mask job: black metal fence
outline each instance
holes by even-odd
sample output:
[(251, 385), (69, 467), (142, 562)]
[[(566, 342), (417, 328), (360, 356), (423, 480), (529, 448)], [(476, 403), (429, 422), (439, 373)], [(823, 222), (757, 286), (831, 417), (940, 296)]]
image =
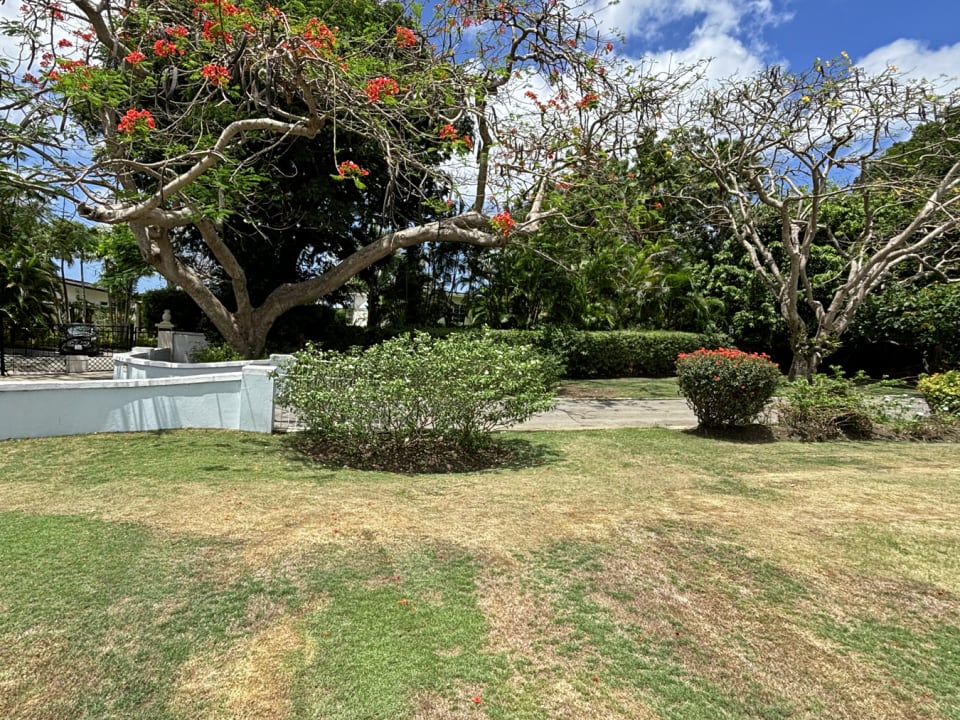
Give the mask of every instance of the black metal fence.
[[(72, 356), (60, 352), (65, 338), (62, 328), (7, 328), (4, 339), (3, 366), (7, 374), (62, 374), (67, 372), (67, 358)], [(134, 326), (104, 326), (96, 325), (99, 342), (99, 352), (87, 357), (87, 369), (92, 372), (110, 372), (113, 368), (113, 353), (125, 352), (135, 346), (155, 344), (156, 338), (143, 333), (136, 333)]]

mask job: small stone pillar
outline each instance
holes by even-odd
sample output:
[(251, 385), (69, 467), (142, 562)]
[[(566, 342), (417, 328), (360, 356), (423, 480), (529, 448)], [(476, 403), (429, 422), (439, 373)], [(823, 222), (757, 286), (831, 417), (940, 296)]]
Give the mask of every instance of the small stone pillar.
[(65, 356), (66, 373), (84, 373), (89, 371), (89, 358), (86, 356)]
[(169, 309), (163, 311), (161, 322), (156, 324), (158, 333), (157, 346), (158, 349), (167, 349), (172, 351), (173, 345), (173, 331), (176, 325), (171, 322), (171, 313)]

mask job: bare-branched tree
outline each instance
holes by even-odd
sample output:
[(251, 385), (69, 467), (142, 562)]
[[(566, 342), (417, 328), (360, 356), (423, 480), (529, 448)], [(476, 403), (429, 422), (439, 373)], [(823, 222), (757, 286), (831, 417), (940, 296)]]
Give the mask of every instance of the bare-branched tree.
[[(872, 77), (842, 58), (833, 62), (818, 62), (808, 71), (794, 74), (774, 66), (755, 76), (701, 93), (691, 105), (684, 129), (677, 134), (678, 150), (708, 171), (721, 190), (719, 201), (703, 209), (710, 222), (726, 224), (744, 246), (753, 266), (775, 297), (790, 331), (793, 354), (790, 377), (811, 378), (825, 355), (834, 349), (864, 300), (896, 271), (912, 263), (923, 271), (940, 271), (958, 259), (957, 242), (945, 242), (957, 226), (960, 197), (960, 157), (956, 123), (950, 121), (954, 98), (939, 96), (929, 82), (905, 82), (895, 67)], [(938, 139), (908, 152), (890, 152), (892, 145), (919, 125), (940, 125), (942, 132), (928, 134)], [(840, 261), (834, 278), (814, 277), (813, 255), (825, 247)], [(827, 209), (843, 205), (850, 221), (837, 226)], [(938, 157), (937, 163), (922, 162), (921, 154)], [(767, 232), (772, 220), (780, 232)]]

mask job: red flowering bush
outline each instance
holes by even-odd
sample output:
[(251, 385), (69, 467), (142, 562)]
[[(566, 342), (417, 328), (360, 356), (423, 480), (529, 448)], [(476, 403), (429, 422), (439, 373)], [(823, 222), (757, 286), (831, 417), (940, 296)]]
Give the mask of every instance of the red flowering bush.
[(699, 424), (704, 427), (716, 427), (744, 425), (754, 422), (773, 394), (781, 377), (779, 369), (766, 354), (746, 353), (735, 349), (719, 348), (710, 350), (702, 348), (692, 353), (680, 353), (676, 362), (679, 388), (697, 416)]

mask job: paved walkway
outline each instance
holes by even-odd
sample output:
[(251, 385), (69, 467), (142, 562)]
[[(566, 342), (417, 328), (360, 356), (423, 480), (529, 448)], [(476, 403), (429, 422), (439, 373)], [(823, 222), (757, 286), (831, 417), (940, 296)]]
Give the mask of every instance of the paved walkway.
[(691, 428), (697, 425), (696, 417), (687, 405), (686, 400), (678, 399), (627, 400), (603, 399), (560, 399), (555, 409), (535, 416), (526, 422), (515, 426), (512, 430), (543, 430), (598, 429), (634, 427), (646, 427)]

